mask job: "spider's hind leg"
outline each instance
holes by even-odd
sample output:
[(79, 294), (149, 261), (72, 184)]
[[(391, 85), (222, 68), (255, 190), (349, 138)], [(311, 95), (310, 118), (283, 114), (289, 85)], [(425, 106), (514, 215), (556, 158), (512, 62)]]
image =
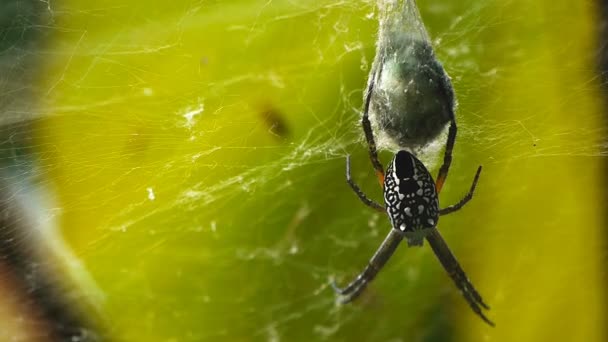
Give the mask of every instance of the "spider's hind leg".
[(351, 188), (363, 203), (368, 206), (377, 211), (381, 212), (385, 212), (384, 206), (368, 198), (365, 194), (356, 183), (352, 180), (351, 176), (350, 167), (350, 155), (347, 155), (346, 162), (346, 178), (347, 182)]
[(375, 80), (379, 77), (382, 72), (382, 62), (377, 70), (372, 71), (365, 97), (364, 111), (361, 119), (361, 123), (365, 136), (368, 145), (368, 149), (371, 163), (375, 170), (380, 184), (383, 188), (384, 184), (384, 169), (378, 157), (377, 148), (370, 120), (369, 119), (369, 113), (372, 95), (374, 90)]
[(453, 205), (440, 209), (439, 212), (440, 215), (446, 215), (459, 210), (472, 199), (475, 190), (482, 170), (481, 164), (478, 168), (473, 181), (470, 189), (468, 193), (457, 203)]
[(452, 153), (456, 138), (457, 130), (457, 126), (456, 122), (454, 118), (452, 118), (449, 129), (448, 133), (448, 137), (446, 142), (446, 146), (444, 154), (444, 159), (436, 178), (436, 188), (437, 194), (439, 194), (447, 178), (452, 159)]

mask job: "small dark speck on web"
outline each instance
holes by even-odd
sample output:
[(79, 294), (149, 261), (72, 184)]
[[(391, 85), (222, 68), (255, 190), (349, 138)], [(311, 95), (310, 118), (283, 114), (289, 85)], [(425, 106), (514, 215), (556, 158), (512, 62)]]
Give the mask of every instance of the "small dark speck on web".
[(284, 113), (274, 106), (268, 104), (263, 106), (259, 113), (262, 120), (264, 124), (267, 128), (269, 133), (280, 139), (285, 139), (289, 137), (290, 133), (289, 129), (286, 122)]

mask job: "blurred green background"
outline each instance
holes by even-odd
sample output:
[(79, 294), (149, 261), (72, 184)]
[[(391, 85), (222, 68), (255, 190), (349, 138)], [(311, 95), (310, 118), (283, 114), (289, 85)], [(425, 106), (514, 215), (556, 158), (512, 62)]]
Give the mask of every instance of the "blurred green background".
[[(43, 44), (29, 51), (38, 61), (32, 66), (35, 110), (34, 149), (46, 183), (56, 193), (61, 231), (106, 298), (90, 300), (101, 308), (103, 325), (115, 341), (605, 341), (606, 234), (604, 229), (606, 130), (596, 67), (597, 23), (595, 3), (589, 1), (511, 0), (419, 1), (419, 7), (438, 56), (452, 78), (459, 103), (457, 114), (459, 133), (449, 178), (440, 198), (444, 206), (456, 202), (467, 190), (477, 165), (485, 166), (475, 197), (461, 212), (442, 218), (439, 227), (466, 272), (492, 308), (488, 315), (498, 327), (488, 328), (469, 308), (429, 249), (402, 246), (359, 301), (340, 307), (327, 283), (334, 277), (342, 284), (361, 271), (390, 228), (389, 220), (363, 206), (346, 185), (344, 174), (345, 155), (353, 155), (353, 176), (369, 194), (380, 201), (382, 195), (370, 167), (358, 122), (363, 90), (374, 54), (377, 21), (374, 1), (97, 1), (63, 0), (44, 3)], [(392, 154), (383, 151), (380, 158), (387, 163)], [(84, 294), (94, 290), (79, 285)]]

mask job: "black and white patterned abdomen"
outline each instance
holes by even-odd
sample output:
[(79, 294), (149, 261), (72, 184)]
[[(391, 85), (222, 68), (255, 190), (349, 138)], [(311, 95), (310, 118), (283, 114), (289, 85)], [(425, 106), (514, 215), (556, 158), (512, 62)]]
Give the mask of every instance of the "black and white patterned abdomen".
[(410, 153), (403, 150), (397, 153), (387, 169), (384, 182), (384, 197), (387, 211), (393, 228), (404, 233), (410, 245), (420, 245), (425, 235), (424, 231), (436, 227), (439, 218), (438, 203), (434, 180), (422, 162)]

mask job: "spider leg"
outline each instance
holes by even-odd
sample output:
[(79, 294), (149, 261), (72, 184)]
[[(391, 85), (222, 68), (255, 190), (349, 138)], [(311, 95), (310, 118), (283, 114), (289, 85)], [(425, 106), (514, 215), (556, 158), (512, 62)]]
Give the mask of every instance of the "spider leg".
[(484, 321), (491, 326), (496, 325), (484, 315), (481, 308), (489, 309), (489, 307), (483, 300), (468, 278), (437, 229), (435, 228), (426, 237), (432, 249), (442, 265), (454, 282), (474, 312)]
[(436, 178), (436, 188), (437, 194), (439, 194), (447, 178), (452, 159), (452, 153), (456, 138), (457, 131), (457, 127), (455, 119), (452, 113), (452, 118), (448, 133), (443, 163), (440, 169)]
[(359, 297), (369, 282), (373, 280), (377, 274), (383, 267), (393, 254), (404, 237), (395, 229), (391, 229), (389, 233), (378, 249), (368, 263), (366, 267), (353, 281), (343, 288), (339, 288), (333, 280), (332, 286), (337, 294), (345, 297), (339, 300), (343, 304), (350, 302)]
[(347, 182), (351, 188), (363, 203), (371, 208), (380, 212), (385, 212), (385, 208), (378, 203), (368, 198), (365, 194), (356, 183), (352, 180), (351, 176), (350, 167), (350, 155), (347, 155), (346, 160), (346, 178)]
[(382, 71), (382, 62), (377, 72), (374, 70), (371, 75), (366, 93), (364, 109), (363, 115), (361, 119), (361, 123), (365, 136), (368, 145), (368, 149), (371, 162), (376, 172), (379, 182), (382, 187), (384, 186), (384, 169), (378, 158), (377, 149), (370, 121), (369, 120), (369, 110), (374, 87), (375, 81), (377, 77)]
[(446, 215), (459, 210), (467, 203), (472, 199), (475, 190), (479, 179), (482, 168), (481, 164), (478, 168), (473, 181), (470, 189), (468, 193), (457, 203), (453, 205), (440, 209), (439, 212), (440, 215)]

